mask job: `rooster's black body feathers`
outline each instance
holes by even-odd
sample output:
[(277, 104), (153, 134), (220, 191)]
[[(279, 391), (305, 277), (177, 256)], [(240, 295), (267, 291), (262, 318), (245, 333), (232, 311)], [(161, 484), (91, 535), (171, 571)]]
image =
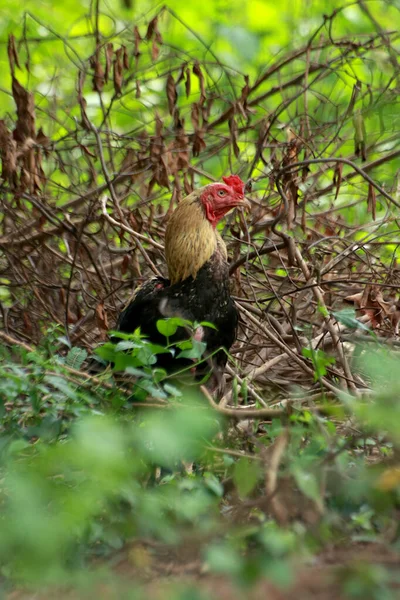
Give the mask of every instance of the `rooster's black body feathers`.
[[(205, 321), (211, 322), (217, 329), (204, 327), (201, 340), (207, 344), (207, 356), (217, 351), (212, 360), (215, 370), (222, 371), (227, 361), (227, 353), (235, 339), (238, 320), (238, 313), (230, 294), (227, 263), (216, 253), (200, 269), (194, 279), (191, 275), (183, 281), (170, 285), (170, 280), (160, 277), (151, 279), (142, 286), (133, 300), (121, 314), (116, 328), (123, 332), (131, 333), (140, 327), (142, 333), (155, 343), (164, 344), (166, 339), (157, 329), (157, 320), (167, 317), (176, 316), (198, 323)], [(191, 363), (186, 359), (176, 359), (166, 354), (160, 354), (156, 364), (170, 371), (176, 371)], [(170, 341), (174, 342), (187, 338), (188, 335), (184, 328), (180, 328)]]

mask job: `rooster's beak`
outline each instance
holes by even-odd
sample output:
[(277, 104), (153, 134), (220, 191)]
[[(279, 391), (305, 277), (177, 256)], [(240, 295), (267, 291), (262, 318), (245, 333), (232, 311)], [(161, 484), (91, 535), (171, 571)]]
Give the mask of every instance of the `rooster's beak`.
[(238, 202), (237, 206), (243, 208), (246, 212), (250, 211), (251, 207), (251, 205), (249, 201), (245, 196), (240, 202)]

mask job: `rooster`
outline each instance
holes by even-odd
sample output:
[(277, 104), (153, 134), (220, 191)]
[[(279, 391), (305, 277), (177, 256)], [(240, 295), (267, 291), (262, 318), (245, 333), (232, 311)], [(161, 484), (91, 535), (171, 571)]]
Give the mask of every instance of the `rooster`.
[[(229, 277), (226, 246), (216, 227), (221, 218), (235, 207), (250, 206), (244, 195), (244, 184), (238, 176), (223, 177), (224, 183), (214, 183), (196, 190), (183, 199), (173, 213), (168, 222), (165, 239), (165, 253), (169, 279), (158, 277), (151, 279), (141, 287), (134, 298), (118, 318), (117, 330), (130, 334), (140, 327), (141, 333), (149, 337), (153, 343), (165, 344), (165, 337), (158, 332), (157, 320), (167, 317), (176, 316), (198, 323), (205, 321), (212, 323), (216, 329), (205, 326), (197, 327), (194, 338), (206, 344), (206, 355), (212, 355), (210, 361), (215, 381), (219, 382), (227, 360), (227, 354), (235, 339), (238, 320), (238, 313), (230, 294)], [(175, 359), (169, 354), (159, 354), (156, 365), (172, 372), (194, 364), (188, 359)], [(174, 342), (188, 337), (187, 331), (182, 326), (169, 341)], [(196, 377), (204, 376), (204, 364), (196, 367)]]

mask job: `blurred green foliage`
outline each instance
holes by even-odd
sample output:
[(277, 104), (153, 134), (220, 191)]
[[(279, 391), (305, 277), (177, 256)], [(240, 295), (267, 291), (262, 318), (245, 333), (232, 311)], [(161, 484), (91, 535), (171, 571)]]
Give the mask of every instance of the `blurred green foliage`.
[[(396, 400), (398, 396), (397, 357), (383, 349), (359, 349), (360, 367), (368, 370), (377, 392), (369, 399), (344, 398), (348, 409), (357, 418), (359, 435), (344, 434), (327, 418), (302, 410), (292, 414), (289, 439), (286, 426), (275, 419), (271, 425), (262, 425), (251, 455), (244, 451), (248, 442), (232, 436), (229, 428), (193, 389), (163, 389), (169, 403), (156, 408), (147, 407), (144, 397), (113, 383), (113, 377), (121, 368), (107, 369), (89, 382), (86, 375), (75, 368), (86, 352), (76, 347), (64, 352), (64, 358), (53, 352), (63, 348), (63, 337), (54, 329), (40, 349), (31, 352), (19, 347), (1, 348), (0, 387), (2, 422), (0, 463), (1, 481), (0, 555), (3, 577), (32, 586), (77, 584), (90, 587), (95, 567), (88, 568), (94, 557), (105, 561), (128, 542), (153, 539), (176, 548), (191, 536), (211, 572), (227, 575), (240, 586), (248, 586), (265, 576), (279, 586), (288, 587), (294, 582), (293, 558), (312, 554), (326, 542), (343, 539), (377, 541), (390, 524), (394, 524), (400, 489), (397, 467), (367, 466), (364, 448), (391, 448), (399, 446)], [(264, 479), (269, 477), (265, 451), (282, 441), (282, 435), (289, 441), (279, 469), (279, 481), (291, 481), (287, 497), (279, 492), (276, 500), (289, 511), (289, 521), (282, 527), (263, 509)], [(372, 576), (376, 590), (387, 590), (391, 575), (382, 568), (369, 575), (361, 568), (346, 572), (345, 589), (363, 590)], [(113, 346), (112, 360), (119, 354), (136, 356), (142, 339), (137, 332)], [(135, 369), (135, 378), (153, 381), (154, 390), (160, 385), (156, 369), (153, 373), (145, 361)], [(241, 505), (247, 514), (246, 503), (251, 507), (248, 524), (230, 518)], [(223, 490), (231, 479), (238, 499)], [(194, 472), (187, 471), (185, 465), (195, 462)], [(132, 558), (132, 570), (142, 555)], [(143, 408), (131, 403), (139, 397)], [(221, 520), (221, 507), (227, 516)], [(112, 345), (107, 342), (107, 357)]]

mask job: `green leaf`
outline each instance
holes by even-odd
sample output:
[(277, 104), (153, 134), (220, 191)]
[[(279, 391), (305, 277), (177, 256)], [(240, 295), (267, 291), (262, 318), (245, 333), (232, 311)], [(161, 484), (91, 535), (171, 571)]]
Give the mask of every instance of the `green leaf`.
[(151, 374), (147, 373), (142, 369), (139, 369), (131, 366), (127, 366), (124, 370), (127, 375), (130, 375), (135, 376), (139, 378), (151, 379), (152, 378)]
[(249, 495), (253, 490), (256, 485), (261, 474), (260, 466), (257, 461), (242, 457), (235, 464), (233, 476), (234, 481), (239, 494), (243, 498)]
[(328, 356), (324, 351), (320, 350), (316, 350), (312, 348), (303, 348), (302, 351), (303, 356), (310, 359), (312, 361), (315, 370), (314, 379), (316, 381), (327, 374), (327, 367), (332, 364), (335, 364), (336, 361), (334, 357)]
[(175, 334), (178, 328), (178, 325), (173, 322), (171, 318), (167, 320), (158, 320), (156, 324), (157, 328), (157, 329), (160, 333), (166, 337), (170, 337)]
[(209, 547), (206, 554), (206, 561), (212, 571), (220, 573), (235, 575), (241, 570), (242, 564), (242, 560), (238, 551), (230, 545), (220, 543), (222, 544), (215, 544)]
[(166, 337), (170, 337), (174, 335), (179, 327), (187, 327), (191, 328), (192, 325), (190, 321), (183, 319), (179, 317), (172, 317), (166, 319), (158, 320), (156, 324), (157, 328), (160, 333)]
[(304, 495), (318, 503), (322, 502), (321, 501), (321, 495), (318, 483), (316, 478), (314, 474), (296, 467), (291, 470), (294, 477), (299, 488)]
[(53, 376), (48, 374), (43, 380), (50, 384), (58, 390), (65, 394), (67, 397), (73, 400), (77, 400), (78, 396), (75, 389), (73, 389), (71, 385), (65, 380), (61, 377)]
[[(218, 329), (213, 323), (207, 321), (203, 321), (198, 324), (204, 327), (207, 327), (215, 330), (219, 330)], [(196, 324), (195, 322), (194, 327), (196, 330), (197, 323)]]
[(194, 339), (192, 341), (192, 348), (186, 350), (182, 350), (178, 355), (177, 358), (200, 359), (203, 355), (203, 354), (207, 347), (206, 343), (198, 341)]
[(79, 370), (88, 355), (87, 351), (83, 348), (73, 347), (68, 353), (66, 357), (65, 364), (68, 366)]
[(170, 395), (174, 397), (182, 397), (182, 391), (180, 390), (176, 387), (168, 383), (165, 383), (164, 386), (163, 385), (165, 391)]
[(118, 342), (115, 346), (115, 352), (122, 352), (128, 350), (139, 348), (143, 347), (143, 342), (141, 341), (123, 340), (125, 341)]
[(364, 324), (357, 320), (355, 310), (351, 308), (347, 309), (344, 309), (340, 311), (336, 312), (332, 312), (332, 314), (336, 320), (344, 325), (349, 328), (356, 329), (361, 329), (365, 331), (371, 332), (369, 328)]

